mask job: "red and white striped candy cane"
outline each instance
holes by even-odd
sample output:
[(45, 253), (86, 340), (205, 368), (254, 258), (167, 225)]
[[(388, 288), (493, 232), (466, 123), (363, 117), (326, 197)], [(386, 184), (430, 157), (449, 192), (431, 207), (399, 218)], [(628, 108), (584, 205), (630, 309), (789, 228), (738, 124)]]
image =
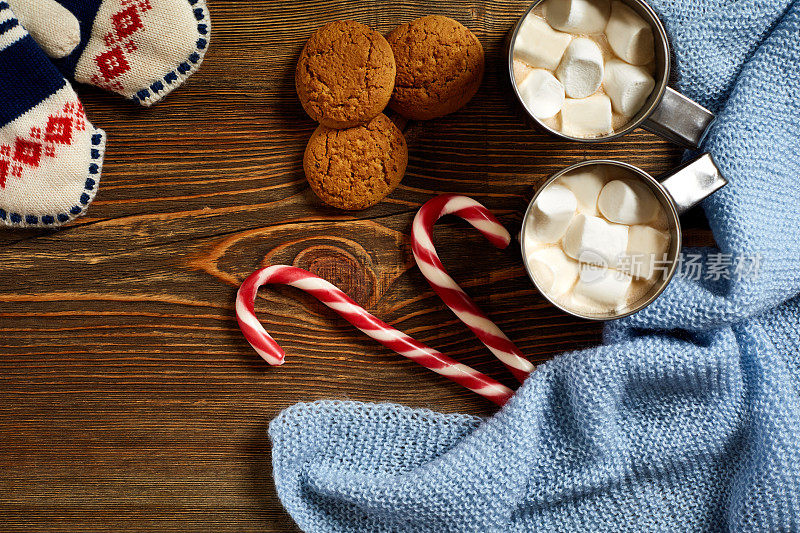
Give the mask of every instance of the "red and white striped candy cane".
[(508, 246), (511, 239), (509, 233), (483, 205), (472, 199), (462, 195), (446, 194), (432, 199), (422, 206), (413, 221), (411, 242), (413, 254), (421, 272), (444, 302), (476, 335), (503, 364), (507, 366), (517, 379), (524, 381), (534, 367), (500, 329), (479, 309), (477, 305), (446, 272), (432, 242), (432, 229), (438, 219), (449, 214), (457, 215), (469, 223), (479, 231), (493, 244), (502, 249)]
[(251, 346), (271, 365), (281, 365), (286, 354), (263, 327), (255, 315), (254, 304), (258, 288), (265, 284), (284, 284), (298, 288), (314, 296), (360, 330), (386, 347), (481, 395), (499, 405), (504, 405), (513, 394), (512, 390), (468, 366), (459, 363), (388, 325), (369, 313), (331, 283), (305, 270), (291, 266), (275, 265), (258, 270), (247, 278), (239, 289), (236, 301), (236, 315), (241, 329)]

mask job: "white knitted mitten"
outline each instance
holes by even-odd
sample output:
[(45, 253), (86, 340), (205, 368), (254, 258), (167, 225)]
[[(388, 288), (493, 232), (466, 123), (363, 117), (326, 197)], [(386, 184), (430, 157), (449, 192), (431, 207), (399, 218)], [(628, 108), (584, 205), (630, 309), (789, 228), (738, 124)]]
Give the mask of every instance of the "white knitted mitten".
[(185, 81), (200, 66), (209, 43), (210, 27), (209, 13), (203, 0), (8, 0), (22, 24), (53, 60), (67, 78), (109, 90), (146, 106), (154, 104)]

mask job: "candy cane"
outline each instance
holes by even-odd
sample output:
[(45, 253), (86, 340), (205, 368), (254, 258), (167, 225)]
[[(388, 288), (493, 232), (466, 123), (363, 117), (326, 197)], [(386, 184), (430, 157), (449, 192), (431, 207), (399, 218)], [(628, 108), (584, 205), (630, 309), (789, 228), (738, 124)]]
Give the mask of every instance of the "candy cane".
[(434, 290), (444, 302), (476, 335), (489, 349), (522, 382), (535, 367), (522, 356), (521, 352), (507, 337), (478, 307), (475, 303), (446, 272), (432, 242), (432, 230), (436, 221), (443, 216), (450, 214), (457, 215), (469, 223), (479, 231), (494, 245), (502, 249), (510, 244), (510, 234), (485, 207), (473, 199), (461, 195), (445, 194), (432, 199), (423, 205), (415, 217), (412, 227), (412, 251), (419, 268)]
[(386, 324), (369, 313), (331, 283), (303, 269), (280, 265), (275, 265), (258, 270), (246, 279), (238, 291), (236, 302), (237, 320), (244, 335), (253, 348), (271, 365), (281, 365), (286, 354), (265, 330), (255, 315), (254, 304), (258, 288), (265, 284), (286, 284), (308, 292), (367, 335), (394, 351), (475, 392), (499, 405), (503, 405), (513, 394), (512, 390), (468, 366), (459, 363)]

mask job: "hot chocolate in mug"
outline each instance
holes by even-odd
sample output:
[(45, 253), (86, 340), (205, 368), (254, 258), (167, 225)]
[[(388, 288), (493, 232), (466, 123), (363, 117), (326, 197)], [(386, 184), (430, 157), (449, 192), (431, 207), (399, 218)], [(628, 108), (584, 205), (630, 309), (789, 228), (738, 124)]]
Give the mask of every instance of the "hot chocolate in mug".
[(636, 313), (654, 301), (672, 280), (678, 264), (682, 243), (680, 215), (727, 184), (717, 168), (710, 154), (704, 154), (659, 179), (632, 165), (614, 160), (590, 160), (568, 167), (549, 178), (532, 199), (525, 214), (520, 236), (523, 260), (529, 277), (546, 299), (567, 313), (591, 320), (612, 320)]
[[(670, 43), (663, 24), (650, 6), (642, 0), (538, 0), (527, 9), (510, 34), (507, 49), (508, 72), (515, 96), (532, 122), (550, 133), (564, 139), (590, 143), (614, 140), (632, 131), (640, 126), (673, 142), (691, 148), (698, 148), (715, 116), (711, 112), (668, 86), (671, 69)], [(520, 70), (515, 68), (515, 55), (530, 58), (529, 49), (538, 47), (530, 61), (536, 80), (527, 80), (539, 95), (561, 90), (560, 100), (564, 105), (563, 114), (558, 99), (548, 104), (549, 110), (537, 117), (526, 103), (521, 90)], [(614, 124), (613, 130), (589, 136), (573, 135), (561, 122), (566, 114), (566, 106), (571, 105), (570, 115), (581, 121), (600, 104), (609, 114), (610, 104), (607, 94), (613, 102)], [(636, 47), (645, 48), (647, 57), (642, 61), (638, 61)], [(587, 92), (578, 94), (593, 77), (595, 85), (590, 85)], [(621, 109), (632, 105), (639, 110), (635, 112)], [(645, 100), (641, 87), (650, 91)], [(546, 23), (545, 18), (556, 25), (556, 30)], [(592, 89), (597, 90), (591, 97), (585, 98)], [(575, 99), (569, 98), (571, 90)]]

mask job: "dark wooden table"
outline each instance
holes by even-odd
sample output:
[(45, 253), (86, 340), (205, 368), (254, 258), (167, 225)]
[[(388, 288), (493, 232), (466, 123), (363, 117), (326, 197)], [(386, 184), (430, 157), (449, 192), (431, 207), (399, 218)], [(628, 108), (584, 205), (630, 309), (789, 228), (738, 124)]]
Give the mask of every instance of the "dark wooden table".
[[(295, 2), (271, 0), (232, 1), (212, 0), (213, 42), (202, 70), (155, 109), (145, 110), (93, 89), (79, 89), (91, 120), (109, 133), (109, 145), (99, 194), (87, 217), (59, 231), (0, 231), (0, 512), (3, 531), (178, 531), (292, 531), (294, 526), (277, 499), (272, 481), (267, 426), (280, 410), (296, 402), (328, 398), (395, 402), (447, 412), (491, 414), (492, 404), (372, 342), (305, 294), (285, 288), (263, 289), (257, 307), (261, 318), (288, 353), (284, 367), (269, 367), (247, 346), (235, 323), (233, 305), (238, 283), (260, 264), (285, 263), (308, 268), (336, 283), (385, 321), (512, 386), (506, 371), (436, 297), (413, 264), (407, 235), (414, 212), (430, 197), (448, 191), (468, 194), (490, 207), (513, 232), (518, 231), (522, 213), (537, 184), (562, 167), (590, 158), (611, 156), (658, 174), (677, 163), (681, 151), (642, 131), (614, 144), (588, 145), (561, 142), (527, 128), (510, 95), (502, 50), (504, 36), (526, 5), (517, 1)], [(477, 33), (487, 51), (487, 77), (478, 95), (465, 110), (444, 119), (407, 126), (411, 162), (403, 183), (384, 203), (361, 213), (347, 214), (322, 205), (308, 188), (300, 165), (305, 143), (315, 126), (304, 114), (294, 92), (293, 69), (303, 43), (315, 28), (332, 19), (353, 18), (386, 33), (399, 23), (429, 13), (449, 14)], [(549, 306), (526, 279), (516, 246), (499, 252), (460, 221), (441, 222), (434, 240), (451, 273), (535, 362), (563, 352), (599, 342), (600, 326), (568, 317)], [(690, 243), (708, 240), (707, 231), (690, 231)]]

